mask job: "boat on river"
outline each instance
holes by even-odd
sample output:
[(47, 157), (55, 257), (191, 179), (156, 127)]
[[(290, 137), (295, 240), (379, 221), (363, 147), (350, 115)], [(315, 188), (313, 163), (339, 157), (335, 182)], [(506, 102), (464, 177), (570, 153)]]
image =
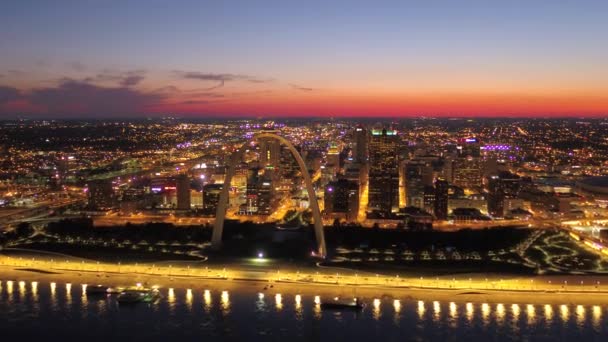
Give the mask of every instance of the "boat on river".
[(351, 310), (358, 311), (363, 309), (366, 304), (362, 303), (356, 298), (353, 300), (341, 300), (338, 298), (334, 298), (333, 300), (321, 302), (320, 306), (322, 310)]

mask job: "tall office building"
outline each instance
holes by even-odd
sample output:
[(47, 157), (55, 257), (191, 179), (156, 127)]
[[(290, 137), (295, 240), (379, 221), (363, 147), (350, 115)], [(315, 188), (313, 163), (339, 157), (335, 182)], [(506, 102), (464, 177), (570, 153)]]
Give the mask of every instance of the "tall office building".
[(207, 214), (215, 214), (218, 206), (220, 195), (224, 184), (206, 184), (203, 188), (203, 212)]
[(325, 189), (324, 197), (325, 209), (324, 208), (326, 214), (339, 218), (343, 218), (349, 221), (354, 221), (357, 217), (359, 206), (359, 187), (357, 182), (355, 182), (342, 178), (335, 181), (328, 183)]
[(359, 163), (363, 163), (367, 162), (368, 154), (368, 136), (367, 131), (363, 126), (358, 126), (355, 130), (354, 134), (355, 146), (353, 155), (355, 162)]
[(437, 179), (435, 182), (435, 190), (434, 213), (435, 217), (439, 220), (446, 220), (448, 216), (449, 184), (446, 180), (442, 179)]
[(453, 184), (465, 189), (480, 190), (482, 186), (483, 176), (483, 169), (484, 163), (481, 158), (480, 149), (481, 148), (479, 140), (473, 137), (471, 138), (461, 139), (457, 147), (457, 157), (453, 162)]
[(488, 177), (488, 193), (487, 202), (488, 212), (491, 216), (496, 217), (503, 217), (504, 213), (504, 207), (505, 193), (504, 184), (501, 180), (499, 176), (495, 175)]
[(246, 196), (246, 211), (248, 214), (259, 215), (271, 215), (273, 208), (273, 193), (274, 195), (273, 181), (268, 173), (261, 174), (259, 169), (252, 169), (248, 178)]
[(482, 187), (483, 172), (482, 167), (482, 162), (480, 157), (466, 156), (456, 158), (453, 163), (453, 184), (466, 189), (478, 189)]
[(504, 202), (508, 199), (514, 199), (518, 197), (521, 187), (521, 178), (518, 176), (509, 172), (502, 172), (498, 174), (488, 177), (488, 191), (487, 202), (488, 212), (491, 216), (498, 217), (502, 217), (508, 214), (509, 207), (507, 209)]
[(325, 167), (331, 175), (332, 179), (340, 170), (340, 151), (336, 143), (332, 143), (329, 147), (327, 154), (326, 161), (326, 165)]
[(113, 188), (111, 179), (104, 179), (102, 180), (97, 180), (88, 182), (88, 207), (93, 210), (105, 210), (110, 209), (115, 207), (115, 196)]
[(481, 156), (481, 144), (478, 138), (474, 137), (468, 137), (470, 138), (461, 139), (458, 143), (457, 148), (458, 156), (461, 157), (471, 156), (477, 158)]
[(430, 185), (426, 185), (424, 186), (423, 199), (423, 207), (424, 211), (431, 214), (434, 213), (434, 209), (435, 195), (435, 190), (434, 186)]
[(407, 206), (411, 207), (424, 208), (424, 193), (423, 172), (424, 164), (419, 162), (413, 161), (409, 161), (405, 166), (405, 176), (406, 198), (406, 202)]
[(376, 212), (381, 215), (386, 216), (393, 212), (397, 212), (399, 208), (399, 179), (398, 156), (398, 147), (399, 139), (396, 131), (383, 129), (384, 130), (372, 130), (369, 145), (369, 182), (368, 205), (368, 212)]
[(191, 200), (190, 183), (190, 179), (187, 175), (183, 174), (184, 175), (179, 175), (176, 179), (176, 185), (177, 207), (178, 210), (191, 210)]
[(260, 162), (264, 167), (271, 166), (275, 168), (279, 167), (281, 156), (281, 147), (280, 142), (275, 139), (268, 139), (260, 139)]

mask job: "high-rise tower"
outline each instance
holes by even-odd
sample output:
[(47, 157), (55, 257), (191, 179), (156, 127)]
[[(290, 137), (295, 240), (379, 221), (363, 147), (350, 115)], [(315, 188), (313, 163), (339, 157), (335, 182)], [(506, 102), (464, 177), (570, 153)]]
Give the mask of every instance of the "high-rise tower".
[(377, 212), (382, 215), (388, 215), (399, 210), (399, 180), (398, 157), (398, 145), (399, 139), (396, 131), (383, 129), (381, 130), (372, 130), (370, 139), (369, 150), (369, 179), (368, 212)]

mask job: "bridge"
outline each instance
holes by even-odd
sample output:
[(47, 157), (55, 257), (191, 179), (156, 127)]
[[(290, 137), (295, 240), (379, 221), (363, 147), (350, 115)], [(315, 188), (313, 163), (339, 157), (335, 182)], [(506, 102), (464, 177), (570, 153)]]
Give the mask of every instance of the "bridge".
[[(325, 257), (327, 252), (321, 216), (317, 199), (308, 170), (302, 157), (293, 144), (283, 137), (272, 132), (263, 132), (255, 135), (251, 140), (262, 139), (273, 139), (287, 147), (297, 162), (303, 177), (309, 199), (310, 206), (313, 215), (315, 235), (317, 244), (317, 254), (322, 257)], [(229, 190), (231, 186), (231, 181), (235, 173), (235, 168), (251, 141), (247, 141), (238, 149), (231, 156), (217, 207), (216, 216), (212, 236), (212, 247), (216, 249), (220, 249), (222, 242), (222, 236), (224, 223), (227, 207), (229, 200)]]

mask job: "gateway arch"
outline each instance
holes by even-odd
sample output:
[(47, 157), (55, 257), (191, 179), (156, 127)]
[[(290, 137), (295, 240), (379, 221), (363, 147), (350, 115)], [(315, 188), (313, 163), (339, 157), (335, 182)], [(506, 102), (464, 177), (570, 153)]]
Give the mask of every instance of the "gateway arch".
[[(327, 252), (321, 216), (317, 199), (311, 180), (311, 178), (304, 161), (291, 142), (281, 136), (274, 133), (266, 132), (255, 134), (254, 139), (273, 139), (278, 141), (283, 145), (287, 147), (297, 162), (303, 176), (314, 220), (314, 226), (317, 245), (317, 254), (324, 258)], [(241, 158), (250, 141), (247, 141), (236, 151), (232, 155), (230, 159), (222, 190), (220, 194), (212, 236), (212, 247), (217, 249), (221, 248), (223, 228), (227, 207), (229, 200), (229, 191), (235, 171), (235, 167)]]

